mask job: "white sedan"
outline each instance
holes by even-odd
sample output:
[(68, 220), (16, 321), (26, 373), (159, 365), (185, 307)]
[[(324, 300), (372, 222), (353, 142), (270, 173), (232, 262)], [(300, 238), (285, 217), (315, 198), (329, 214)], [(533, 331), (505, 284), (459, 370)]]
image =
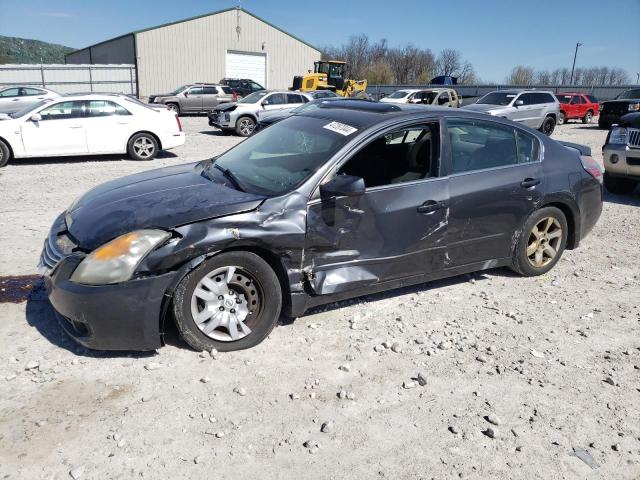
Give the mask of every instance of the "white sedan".
[(133, 160), (151, 160), (161, 151), (184, 145), (185, 137), (178, 115), (166, 109), (153, 108), (128, 96), (116, 94), (88, 94), (84, 95), (70, 95), (42, 101), (21, 111), (0, 118), (0, 168), (13, 158), (95, 155), (100, 154), (128, 154)]

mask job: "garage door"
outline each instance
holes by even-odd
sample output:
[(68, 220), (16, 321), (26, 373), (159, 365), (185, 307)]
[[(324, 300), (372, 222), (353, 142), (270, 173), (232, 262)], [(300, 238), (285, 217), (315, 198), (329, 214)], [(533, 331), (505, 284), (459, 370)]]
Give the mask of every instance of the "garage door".
[(250, 79), (266, 87), (266, 54), (258, 54), (231, 52), (227, 52), (226, 57), (226, 77), (233, 78)]

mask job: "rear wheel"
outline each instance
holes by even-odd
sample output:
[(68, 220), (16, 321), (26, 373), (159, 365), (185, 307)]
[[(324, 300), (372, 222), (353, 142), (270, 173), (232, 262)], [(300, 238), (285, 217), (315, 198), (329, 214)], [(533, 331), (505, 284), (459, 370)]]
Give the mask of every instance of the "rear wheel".
[(613, 194), (617, 194), (622, 195), (631, 193), (635, 190), (637, 183), (633, 180), (625, 178), (614, 177), (610, 176), (606, 171), (604, 174), (604, 185), (607, 191)]
[(512, 268), (517, 272), (525, 276), (536, 276), (548, 272), (559, 260), (565, 248), (568, 234), (568, 224), (564, 213), (556, 207), (544, 207), (531, 215), (524, 224), (520, 237), (515, 248)]
[(582, 119), (582, 123), (587, 124), (591, 123), (591, 122), (593, 118), (593, 113), (592, 111), (588, 111)]
[(148, 133), (139, 133), (132, 136), (128, 143), (128, 153), (131, 159), (139, 161), (146, 161), (151, 160), (157, 156), (159, 148), (158, 142), (154, 136)]
[(195, 350), (210, 350), (214, 348), (220, 351), (240, 350), (252, 347), (264, 340), (275, 326), (279, 317), (282, 305), (282, 294), (280, 284), (274, 271), (260, 256), (249, 252), (235, 251), (217, 255), (204, 263), (186, 276), (177, 287), (173, 302), (173, 308), (177, 326), (184, 340)]
[(247, 116), (243, 116), (238, 119), (236, 127), (236, 133), (241, 136), (246, 137), (250, 136), (255, 128), (256, 122), (251, 117)]
[(554, 117), (548, 116), (547, 116), (543, 122), (543, 123), (540, 128), (540, 131), (546, 135), (549, 136), (552, 134), (555, 129), (556, 121)]
[(0, 167), (2, 167), (6, 166), (10, 159), (11, 153), (11, 152), (7, 144), (0, 140)]

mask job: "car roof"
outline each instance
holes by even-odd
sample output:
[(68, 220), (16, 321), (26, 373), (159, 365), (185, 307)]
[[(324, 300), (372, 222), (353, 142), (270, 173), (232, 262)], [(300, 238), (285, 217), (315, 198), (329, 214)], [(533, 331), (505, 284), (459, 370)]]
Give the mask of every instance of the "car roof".
[(101, 93), (99, 92), (79, 92), (77, 93), (69, 93), (61, 95), (58, 99), (71, 100), (97, 100), (104, 99), (102, 100), (117, 98), (132, 98), (136, 100), (138, 99), (125, 94), (118, 93), (106, 92)]

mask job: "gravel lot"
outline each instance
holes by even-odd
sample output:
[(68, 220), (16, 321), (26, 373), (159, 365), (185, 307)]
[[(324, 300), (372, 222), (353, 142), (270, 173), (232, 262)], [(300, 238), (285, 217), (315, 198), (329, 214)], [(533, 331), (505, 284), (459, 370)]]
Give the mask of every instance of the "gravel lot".
[[(607, 195), (601, 222), (577, 250), (566, 253), (553, 271), (539, 278), (521, 278), (502, 268), (328, 306), (277, 328), (263, 344), (249, 351), (211, 356), (191, 351), (172, 333), (169, 345), (151, 354), (89, 352), (68, 340), (56, 324), (39, 279), (15, 281), (29, 292), (27, 301), (0, 304), (0, 478), (22, 479), (191, 478), (322, 478), (635, 479), (640, 478), (640, 271), (638, 257), (640, 242), (640, 194), (624, 197)], [(101, 182), (146, 169), (209, 158), (239, 141), (207, 127), (206, 117), (186, 117), (187, 144), (148, 164), (118, 158), (16, 161), (0, 171), (0, 276), (35, 274), (42, 242), (53, 219), (80, 194)], [(605, 133), (594, 126), (573, 123), (559, 127), (553, 137), (590, 145), (599, 160)]]

